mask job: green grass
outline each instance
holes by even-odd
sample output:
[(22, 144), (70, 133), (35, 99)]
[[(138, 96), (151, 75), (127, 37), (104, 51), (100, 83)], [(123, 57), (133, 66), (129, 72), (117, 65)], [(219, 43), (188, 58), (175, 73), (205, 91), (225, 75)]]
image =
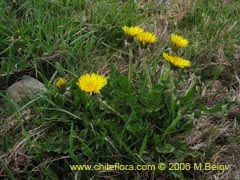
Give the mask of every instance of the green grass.
[(192, 41), (191, 49), (190, 49), (192, 57), (191, 57), (198, 66), (198, 62), (201, 62), (205, 73), (206, 78), (210, 78), (214, 76), (215, 71), (219, 67), (223, 69), (229, 68), (232, 71), (234, 67), (226, 63), (230, 63), (236, 66), (237, 62), (234, 61), (233, 57), (235, 49), (234, 45), (240, 43), (239, 36), (239, 24), (238, 19), (240, 16), (239, 11), (240, 5), (239, 7), (238, 1), (234, 1), (222, 3), (215, 1), (210, 2), (206, 3), (208, 1), (202, 1), (197, 4), (195, 11), (192, 14), (185, 18), (183, 22), (180, 27), (187, 35)]
[[(226, 1), (225, 5), (217, 1), (199, 1), (179, 20), (181, 12), (169, 14), (167, 6), (156, 1), (145, 3), (134, 1), (100, 0), (93, 2), (84, 0), (62, 1), (47, 1), (19, 0), (17, 5), (5, 0), (0, 5), (2, 9), (0, 19), (0, 43), (1, 101), (6, 104), (0, 109), (0, 148), (0, 177), (14, 179), (154, 179), (159, 178), (168, 179), (196, 179), (201, 175), (185, 171), (178, 170), (172, 171), (110, 171), (106, 172), (92, 171), (71, 171), (69, 165), (78, 164), (86, 164), (93, 165), (101, 163), (132, 165), (158, 164), (160, 162), (194, 162), (209, 161), (222, 147), (232, 143), (238, 143), (240, 139), (236, 136), (217, 139), (205, 149), (193, 150), (186, 140), (194, 129), (197, 122), (206, 117), (218, 118), (220, 113), (224, 118), (228, 109), (236, 104), (226, 98), (232, 94), (224, 94), (227, 103), (215, 103), (212, 107), (206, 102), (201, 102), (201, 94), (204, 89), (203, 85), (209, 80), (212, 86), (215, 80), (221, 80), (225, 84), (229, 85), (229, 92), (238, 86), (233, 72), (239, 73), (238, 64), (233, 60), (235, 44), (240, 44), (239, 29), (240, 7), (238, 1)], [(40, 94), (31, 100), (24, 100), (20, 102), (11, 101), (5, 94), (5, 90), (11, 83), (13, 78), (15, 82), (19, 77), (12, 78), (11, 74), (25, 74), (25, 70), (31, 68), (32, 74), (46, 85), (48, 92), (44, 94)], [(137, 42), (133, 42), (133, 52), (134, 68), (132, 81), (127, 78), (129, 52), (125, 42), (126, 38), (122, 29), (123, 25), (139, 25), (152, 32), (156, 32), (159, 39), (157, 43), (152, 45), (144, 53)], [(176, 33), (183, 35), (190, 41), (190, 46), (179, 52), (183, 57), (192, 61), (192, 68), (184, 69), (173, 68), (162, 59), (162, 53), (170, 50), (169, 34)], [(108, 85), (101, 90), (101, 94), (90, 95), (80, 89), (76, 84), (78, 77), (87, 72), (97, 72), (108, 76)], [(54, 87), (54, 80), (59, 76), (67, 78), (67, 89)], [(239, 129), (238, 119), (234, 119), (235, 130)], [(165, 32), (163, 23), (167, 19), (168, 26)], [(149, 71), (143, 63), (144, 57), (147, 62)], [(152, 86), (149, 85), (148, 70), (150, 75)], [(221, 127), (221, 122), (216, 122), (217, 126)], [(217, 132), (210, 131), (211, 135)]]

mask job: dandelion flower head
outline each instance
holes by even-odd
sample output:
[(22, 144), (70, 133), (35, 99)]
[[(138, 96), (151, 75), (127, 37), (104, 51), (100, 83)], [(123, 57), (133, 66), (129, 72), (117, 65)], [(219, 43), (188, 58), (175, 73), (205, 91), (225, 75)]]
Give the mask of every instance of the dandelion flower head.
[(105, 76), (96, 74), (95, 73), (89, 74), (88, 73), (83, 75), (78, 79), (78, 80), (77, 84), (81, 90), (85, 91), (91, 94), (92, 96), (92, 93), (99, 93), (102, 88), (107, 84), (107, 78)]
[(144, 31), (143, 28), (142, 28), (139, 26), (133, 26), (129, 27), (127, 26), (123, 26), (122, 28), (125, 34), (132, 37), (136, 36), (137, 34), (143, 32)]
[(181, 36), (176, 34), (171, 34), (171, 41), (173, 44), (177, 49), (186, 47), (188, 44), (189, 43), (188, 40)]
[(59, 77), (55, 83), (55, 86), (59, 88), (63, 87), (63, 85), (64, 87), (66, 83), (66, 79), (61, 77)]
[(165, 60), (171, 63), (171, 64), (180, 68), (190, 67), (191, 66), (191, 62), (190, 61), (174, 55), (172, 56), (166, 53), (163, 53), (163, 56)]
[(149, 44), (154, 43), (158, 40), (157, 39), (156, 35), (150, 32), (140, 32), (142, 33), (138, 33), (135, 37), (135, 40), (142, 44), (144, 46), (148, 45)]

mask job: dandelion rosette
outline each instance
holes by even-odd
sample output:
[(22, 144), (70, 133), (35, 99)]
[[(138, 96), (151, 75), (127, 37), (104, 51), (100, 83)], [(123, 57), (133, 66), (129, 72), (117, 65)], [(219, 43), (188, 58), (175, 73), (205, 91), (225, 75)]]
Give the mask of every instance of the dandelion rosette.
[(180, 68), (190, 67), (191, 66), (191, 62), (190, 61), (174, 55), (172, 56), (166, 53), (163, 53), (163, 58), (167, 61), (171, 63), (171, 64)]
[(88, 73), (83, 75), (78, 79), (78, 80), (77, 84), (81, 90), (85, 91), (91, 94), (92, 96), (92, 93), (100, 93), (100, 91), (107, 83), (107, 78), (105, 76), (96, 74), (95, 73), (89, 74)]
[(55, 83), (55, 86), (59, 88), (60, 88), (66, 85), (66, 81), (67, 82), (65, 78), (59, 77)]
[(151, 44), (157, 42), (157, 38), (156, 35), (150, 32), (140, 32), (142, 33), (138, 33), (135, 37), (135, 40), (142, 44), (144, 46), (149, 45), (147, 44)]
[(171, 34), (171, 41), (172, 43), (177, 49), (186, 47), (188, 44), (189, 43), (188, 40), (181, 36), (176, 34)]
[(129, 27), (127, 26), (123, 26), (122, 28), (125, 34), (129, 36), (133, 37), (142, 32), (144, 32), (143, 28), (142, 28), (139, 26), (133, 26)]

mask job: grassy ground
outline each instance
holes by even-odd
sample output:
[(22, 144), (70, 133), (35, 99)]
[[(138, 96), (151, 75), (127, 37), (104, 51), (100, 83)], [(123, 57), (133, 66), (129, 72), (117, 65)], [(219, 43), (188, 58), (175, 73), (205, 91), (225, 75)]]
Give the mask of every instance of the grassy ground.
[[(240, 98), (239, 94), (240, 34), (239, 28), (240, 8), (238, 0), (208, 1), (175, 0), (163, 2), (155, 0), (139, 1), (98, 0), (93, 2), (84, 0), (40, 1), (27, 0), (11, 1), (4, 0), (0, 3), (1, 9), (0, 40), (0, 82), (1, 86), (0, 133), (0, 179), (190, 179), (222, 179), (240, 180), (239, 168), (240, 164), (239, 114)], [(30, 101), (14, 102), (8, 99), (5, 94), (6, 88), (25, 74), (33, 75), (47, 86), (48, 93), (40, 95)], [(167, 163), (189, 163), (190, 169), (186, 165), (181, 169), (175, 168), (172, 172), (168, 166), (167, 170), (143, 171), (71, 171), (69, 165), (78, 164), (128, 164), (139, 165), (152, 164), (156, 165), (161, 162)], [(134, 67), (133, 80), (128, 78), (129, 54), (125, 35), (122, 29), (124, 25), (138, 25), (157, 35), (159, 41), (143, 51), (137, 43), (133, 43)], [(172, 67), (162, 59), (162, 52), (171, 52), (169, 36), (173, 33), (181, 34), (190, 41), (189, 46), (179, 52), (184, 58), (191, 60), (191, 68), (180, 70)], [(108, 76), (108, 85), (101, 90), (101, 97), (97, 95), (90, 96), (75, 85), (78, 77), (87, 72), (96, 72)], [(194, 162), (230, 165), (230, 170), (206, 170), (198, 171), (193, 169)], [(68, 89), (58, 89), (53, 85), (57, 77), (66, 77)], [(149, 71), (151, 82), (146, 77)]]

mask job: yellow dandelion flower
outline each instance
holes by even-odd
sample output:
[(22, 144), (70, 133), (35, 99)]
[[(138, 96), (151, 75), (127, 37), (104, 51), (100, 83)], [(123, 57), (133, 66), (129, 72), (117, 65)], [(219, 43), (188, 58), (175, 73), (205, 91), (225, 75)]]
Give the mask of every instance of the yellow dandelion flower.
[(176, 34), (171, 34), (171, 41), (173, 44), (177, 49), (186, 47), (188, 44), (189, 43), (188, 40), (181, 36)]
[(55, 83), (55, 86), (59, 88), (63, 87), (64, 85), (65, 87), (66, 81), (67, 83), (66, 79), (65, 79), (61, 77), (59, 77)]
[(123, 26), (122, 28), (125, 34), (132, 37), (136, 36), (137, 34), (143, 32), (144, 31), (141, 27), (137, 26), (133, 26), (129, 27), (127, 26)]
[(157, 39), (156, 35), (150, 32), (140, 32), (142, 33), (138, 33), (135, 37), (135, 40), (142, 44), (144, 45), (142, 46), (145, 46), (149, 44), (154, 43), (158, 40)]
[(81, 90), (91, 93), (89, 94), (92, 95), (92, 93), (99, 93), (99, 92), (107, 83), (107, 78), (105, 76), (96, 74), (95, 73), (89, 74), (88, 73), (83, 75), (78, 79), (78, 80), (77, 84)]
[(174, 55), (172, 56), (166, 53), (163, 53), (163, 58), (167, 61), (174, 65), (175, 66), (179, 67), (180, 68), (190, 67), (191, 66), (191, 62), (190, 61)]

